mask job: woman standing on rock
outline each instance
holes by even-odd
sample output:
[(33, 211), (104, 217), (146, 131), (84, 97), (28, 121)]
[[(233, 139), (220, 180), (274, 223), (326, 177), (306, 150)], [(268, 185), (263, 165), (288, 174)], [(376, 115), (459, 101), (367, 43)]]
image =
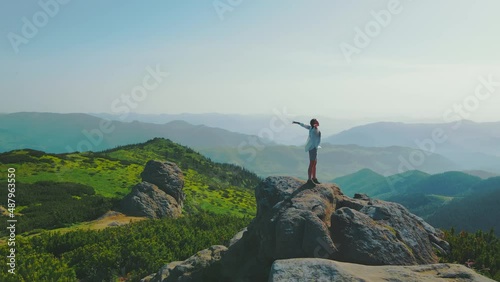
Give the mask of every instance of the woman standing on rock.
[(297, 124), (309, 130), (309, 135), (305, 147), (305, 151), (309, 153), (309, 157), (310, 161), (308, 171), (308, 184), (320, 184), (316, 177), (317, 152), (318, 148), (320, 148), (319, 143), (320, 145), (321, 139), (321, 133), (319, 129), (319, 122), (315, 119), (310, 120), (310, 126), (293, 120), (293, 124)]

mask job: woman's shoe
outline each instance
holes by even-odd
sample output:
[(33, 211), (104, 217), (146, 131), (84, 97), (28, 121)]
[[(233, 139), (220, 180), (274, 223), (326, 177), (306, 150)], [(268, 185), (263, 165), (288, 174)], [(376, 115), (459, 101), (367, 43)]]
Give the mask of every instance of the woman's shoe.
[(314, 182), (316, 184), (321, 184), (318, 180), (317, 178), (312, 178), (312, 182)]

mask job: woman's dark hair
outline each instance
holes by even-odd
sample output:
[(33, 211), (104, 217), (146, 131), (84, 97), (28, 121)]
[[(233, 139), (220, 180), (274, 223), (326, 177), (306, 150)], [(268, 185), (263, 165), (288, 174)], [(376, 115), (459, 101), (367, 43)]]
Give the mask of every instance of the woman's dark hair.
[(319, 121), (318, 123), (317, 119), (313, 118), (312, 120), (311, 118), (310, 125), (313, 126), (315, 125), (313, 124), (318, 124), (319, 126)]

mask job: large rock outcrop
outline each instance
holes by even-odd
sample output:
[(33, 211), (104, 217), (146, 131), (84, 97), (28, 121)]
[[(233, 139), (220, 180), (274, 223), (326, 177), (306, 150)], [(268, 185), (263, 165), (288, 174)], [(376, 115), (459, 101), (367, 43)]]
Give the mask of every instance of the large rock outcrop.
[(142, 182), (132, 187), (132, 192), (123, 199), (121, 204), (123, 212), (128, 215), (135, 216), (144, 216), (150, 218), (161, 218), (165, 217), (176, 218), (180, 216), (181, 212), (181, 207), (174, 198), (158, 188), (156, 185), (146, 182)]
[(341, 190), (334, 184), (309, 185), (298, 179), (287, 177), (268, 177), (255, 190), (257, 201), (257, 216), (239, 241), (230, 248), (222, 259), (222, 276), (229, 280), (234, 279), (238, 281), (266, 281), (272, 263), (277, 259), (300, 258), (322, 258), (371, 265), (408, 265), (437, 263), (438, 259), (433, 250), (434, 245), (445, 251), (450, 247), (442, 240), (440, 232), (409, 212), (402, 206), (398, 204), (376, 200), (360, 195), (353, 199), (342, 194)]
[(448, 243), (440, 239), (443, 235), (437, 230), (399, 204), (361, 197), (350, 198), (343, 196), (338, 208), (332, 216), (332, 222), (331, 235), (339, 251), (338, 260), (373, 265), (404, 265), (425, 264), (437, 262), (437, 257), (433, 249), (434, 247), (442, 252), (450, 251)]
[(393, 281), (416, 282), (448, 282), (452, 281), (457, 282), (493, 282), (495, 281), (478, 274), (466, 266), (454, 264), (440, 264), (405, 266), (369, 266), (323, 259), (309, 258), (301, 258), (297, 259), (278, 260), (273, 263), (268, 282), (310, 281), (323, 282), (354, 282), (359, 281), (382, 282)]
[(142, 180), (151, 183), (155, 185), (169, 195), (170, 195), (182, 206), (185, 199), (185, 195), (183, 191), (184, 184), (184, 180), (182, 172), (178, 166), (175, 163), (166, 161), (166, 162), (151, 160), (146, 163), (146, 165), (143, 172), (141, 174)]
[(121, 209), (125, 214), (135, 216), (145, 216), (151, 218), (161, 218), (166, 217), (175, 218), (181, 216), (183, 202), (185, 198), (183, 190), (184, 182), (182, 172), (175, 163), (155, 161), (151, 160), (146, 165), (145, 169), (141, 174), (143, 181), (133, 187), (131, 193), (124, 197), (121, 203)]
[[(177, 281), (269, 281), (287, 281), (281, 269), (301, 268), (310, 269), (314, 263), (307, 260), (292, 261), (297, 265), (291, 267), (288, 259), (324, 259), (335, 267), (321, 260), (322, 277), (328, 278), (314, 281), (382, 281), (386, 278), (372, 280), (355, 276), (357, 269), (352, 274), (351, 268), (339, 268), (340, 262), (372, 266), (393, 265), (386, 271), (379, 268), (365, 268), (376, 273), (386, 273), (379, 277), (389, 277), (387, 281), (392, 281), (390, 274), (396, 270), (403, 276), (415, 272), (424, 272), (425, 266), (410, 268), (405, 267), (412, 265), (436, 265), (437, 269), (443, 269), (447, 267), (437, 265), (438, 259), (434, 251), (448, 252), (450, 247), (447, 242), (443, 241), (441, 232), (437, 230), (398, 204), (372, 199), (364, 195), (357, 195), (353, 198), (345, 196), (335, 184), (310, 185), (299, 179), (288, 177), (268, 177), (256, 187), (257, 215), (250, 225), (232, 239), (229, 248), (210, 258), (206, 268), (197, 268), (196, 273), (203, 273), (205, 279), (201, 280), (190, 274), (183, 275), (177, 265), (172, 269), (178, 269), (174, 277), (180, 277)], [(466, 276), (462, 268), (450, 267), (449, 275)], [(174, 281), (169, 270), (168, 275), (157, 281)], [(348, 278), (337, 280), (333, 273), (343, 273)], [(290, 276), (291, 281), (302, 281), (294, 276)]]

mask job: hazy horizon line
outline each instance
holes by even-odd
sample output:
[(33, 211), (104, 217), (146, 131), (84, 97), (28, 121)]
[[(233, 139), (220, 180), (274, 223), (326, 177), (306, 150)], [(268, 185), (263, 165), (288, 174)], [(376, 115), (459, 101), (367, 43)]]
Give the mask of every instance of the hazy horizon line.
[[(410, 116), (401, 116), (397, 117), (393, 116), (386, 116), (368, 117), (364, 116), (358, 117), (337, 117), (320, 114), (316, 115), (304, 114), (296, 114), (295, 117), (307, 117), (311, 116), (336, 120), (357, 121), (368, 121), (371, 123), (388, 122), (413, 124), (414, 123), (430, 123), (445, 124), (458, 121), (446, 121), (441, 118), (436, 118), (426, 117), (418, 118)], [(174, 113), (149, 113), (131, 112), (126, 115), (149, 116), (162, 116), (191, 115), (195, 116), (210, 115), (253, 117), (267, 117), (274, 115), (270, 113), (232, 113), (212, 112), (194, 113), (190, 112)], [(5, 115), (23, 113), (34, 113), (57, 114), (84, 114), (92, 116), (100, 115), (119, 116), (121, 115), (119, 113), (99, 112), (64, 112), (42, 111), (16, 111), (12, 112), (0, 112), (0, 115)], [(466, 121), (477, 123), (493, 123), (500, 122), (500, 119), (494, 120), (488, 120), (468, 118), (463, 118), (459, 121)], [(123, 118), (122, 122), (128, 122), (129, 120)]]

